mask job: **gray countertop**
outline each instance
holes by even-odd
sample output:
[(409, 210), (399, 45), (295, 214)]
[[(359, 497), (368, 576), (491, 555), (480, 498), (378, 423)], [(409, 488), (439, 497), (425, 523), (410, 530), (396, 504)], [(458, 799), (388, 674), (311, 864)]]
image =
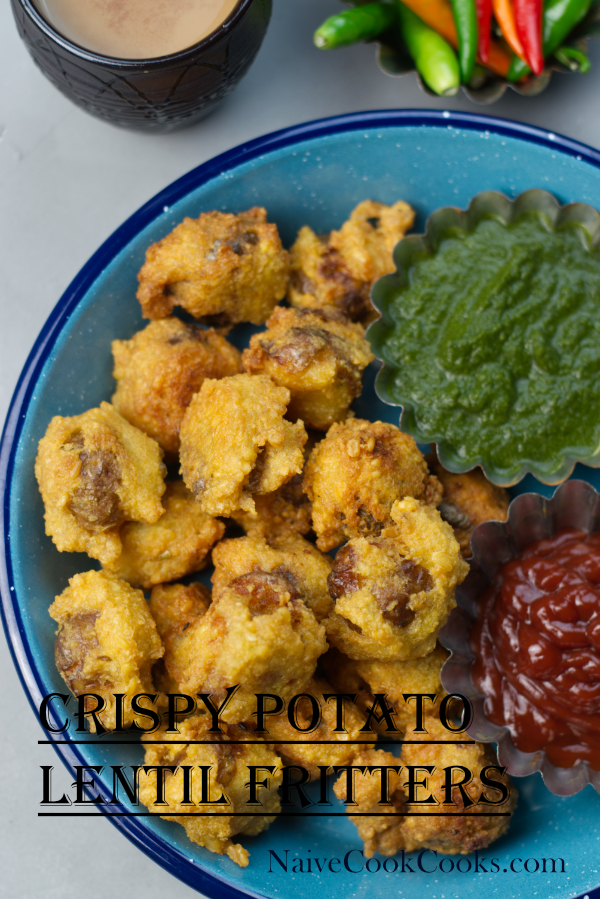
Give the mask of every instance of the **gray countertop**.
[[(2, 70), (0, 113), (0, 257), (2, 284), (0, 307), (0, 420), (4, 419), (19, 372), (42, 325), (65, 288), (89, 256), (120, 223), (161, 188), (210, 157), (254, 137), (299, 122), (352, 111), (392, 107), (470, 110), (531, 123), (600, 148), (600, 42), (591, 45), (592, 72), (586, 76), (554, 76), (549, 90), (531, 100), (509, 92), (492, 107), (477, 107), (461, 95), (451, 100), (434, 100), (420, 91), (414, 75), (390, 79), (376, 68), (373, 47), (359, 47), (325, 54), (312, 48), (311, 33), (324, 17), (340, 8), (337, 0), (275, 0), (271, 26), (256, 63), (233, 95), (206, 121), (186, 131), (166, 136), (150, 136), (118, 130), (88, 116), (64, 99), (38, 71), (17, 37), (8, 2), (0, 6), (0, 66)], [(57, 789), (68, 787), (70, 779), (50, 747), (36, 745), (43, 734), (28, 706), (5, 642), (0, 636), (0, 707), (5, 730), (0, 749), (3, 783), (0, 834), (0, 895), (12, 899), (102, 899), (118, 884), (118, 895), (155, 899), (197, 896), (130, 845), (106, 820), (56, 819), (37, 818), (41, 791), (40, 765), (54, 764)]]

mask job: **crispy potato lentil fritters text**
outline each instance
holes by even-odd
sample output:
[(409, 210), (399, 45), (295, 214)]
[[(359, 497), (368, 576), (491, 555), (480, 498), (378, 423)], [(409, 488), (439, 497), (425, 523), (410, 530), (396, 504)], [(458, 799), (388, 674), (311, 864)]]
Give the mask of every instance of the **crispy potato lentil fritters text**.
[[(164, 765), (164, 805), (157, 800), (156, 770), (140, 771), (140, 798), (150, 811), (182, 826), (193, 843), (247, 866), (249, 851), (234, 840), (263, 832), (281, 810), (278, 788), (287, 775), (282, 766), (304, 766), (308, 780), (322, 779), (334, 766), (430, 765), (494, 763), (493, 749), (486, 745), (405, 747), (400, 758), (375, 747), (387, 724), (369, 715), (378, 695), (386, 694), (399, 737), (411, 733), (415, 713), (403, 694), (428, 692), (437, 698), (424, 706), (424, 721), (433, 741), (440, 735), (441, 668), (447, 654), (435, 641), (455, 602), (453, 593), (469, 569), (463, 559), (474, 524), (503, 512), (504, 497), (476, 473), (450, 475), (432, 458), (430, 468), (413, 439), (391, 424), (355, 419), (351, 407), (373, 356), (362, 326), (374, 317), (368, 294), (374, 279), (393, 270), (392, 248), (413, 222), (414, 212), (401, 200), (390, 206), (365, 200), (338, 230), (321, 239), (308, 226), (300, 230), (290, 258), (261, 207), (234, 215), (215, 211), (187, 219), (148, 250), (139, 277), (138, 299), (150, 324), (129, 338), (113, 341), (115, 389), (113, 401), (69, 418), (54, 417), (39, 445), (36, 473), (45, 508), (46, 529), (60, 551), (87, 552), (103, 569), (75, 575), (49, 609), (58, 626), (55, 650), (57, 668), (73, 694), (95, 693), (106, 703), (97, 720), (109, 731), (118, 725), (114, 693), (124, 694), (124, 725), (135, 722), (129, 699), (138, 692), (152, 696), (163, 723), (143, 737), (146, 766)], [(367, 857), (423, 847), (456, 854), (483, 847), (505, 830), (509, 818), (420, 818), (410, 812), (404, 777), (390, 774), (391, 806), (381, 809), (381, 783), (357, 773), (355, 811), (382, 811), (373, 817), (354, 817)], [(177, 305), (204, 324), (227, 328), (239, 322), (267, 325), (241, 352), (216, 329), (186, 323), (171, 314)], [(263, 815), (250, 816), (248, 765), (269, 766), (268, 786), (260, 790)], [(267, 714), (266, 744), (258, 732), (256, 693), (280, 697), (284, 708)], [(203, 780), (197, 766), (210, 770), (211, 798), (224, 797), (222, 817), (201, 803)], [(171, 728), (168, 717), (182, 694), (199, 701)], [(219, 732), (199, 702), (208, 693), (219, 710)], [(189, 578), (212, 561), (212, 591)], [(184, 800), (185, 771), (190, 769), (195, 814)], [(173, 464), (178, 459), (183, 480), (177, 480)], [(344, 799), (344, 779), (333, 788)], [(276, 306), (287, 293), (291, 306)], [(461, 791), (452, 797), (463, 810)]]

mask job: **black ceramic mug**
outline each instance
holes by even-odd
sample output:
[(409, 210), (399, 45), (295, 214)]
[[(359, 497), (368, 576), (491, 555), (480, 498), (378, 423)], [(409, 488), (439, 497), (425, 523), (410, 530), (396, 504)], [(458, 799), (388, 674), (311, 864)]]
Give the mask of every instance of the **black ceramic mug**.
[(122, 60), (96, 54), (69, 41), (48, 24), (31, 0), (10, 0), (18, 30), (36, 64), (63, 94), (90, 113), (115, 125), (147, 131), (165, 132), (191, 125), (204, 117), (232, 90), (248, 69), (262, 43), (271, 13), (272, 0), (240, 0), (230, 14), (213, 33), (190, 47), (168, 56), (145, 60)]

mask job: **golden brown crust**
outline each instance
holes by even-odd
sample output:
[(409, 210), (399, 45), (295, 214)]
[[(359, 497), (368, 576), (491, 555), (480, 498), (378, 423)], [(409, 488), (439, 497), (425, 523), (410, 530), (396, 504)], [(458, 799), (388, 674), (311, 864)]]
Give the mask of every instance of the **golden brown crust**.
[(240, 510), (234, 512), (230, 515), (244, 530), (250, 536), (262, 536), (268, 541), (272, 538), (276, 538), (282, 531), (291, 530), (303, 536), (312, 529), (312, 504), (302, 489), (303, 473), (298, 473), (274, 492), (260, 496), (254, 495), (255, 511), (252, 513)]
[(255, 511), (253, 494), (269, 494), (302, 470), (304, 464), (303, 447), (307, 437), (302, 422), (292, 423), (284, 419), (290, 395), (288, 390), (275, 384), (267, 375), (241, 374), (219, 380), (205, 380), (200, 391), (194, 396), (181, 424), (181, 470), (185, 483), (194, 494), (204, 511), (213, 515), (229, 515), (237, 510)]
[(149, 609), (164, 644), (170, 646), (175, 639), (188, 628), (192, 621), (202, 617), (207, 612), (211, 602), (211, 593), (203, 584), (196, 582), (189, 585), (177, 584), (159, 584), (153, 588), (149, 603)]
[(206, 378), (216, 379), (241, 372), (241, 353), (220, 334), (213, 330), (187, 324), (173, 317), (152, 322), (129, 340), (114, 340), (112, 346), (114, 361), (114, 376), (117, 381), (117, 388), (112, 400), (116, 410), (131, 423), (157, 441), (170, 458), (176, 457), (179, 450), (179, 429), (186, 408)]
[(148, 589), (154, 585), (178, 579), (203, 568), (212, 547), (225, 533), (225, 525), (202, 510), (182, 481), (167, 483), (163, 501), (164, 513), (158, 521), (153, 524), (130, 522), (123, 525), (120, 532), (122, 551), (118, 561), (104, 566), (119, 577), (127, 581), (133, 586)]
[(383, 275), (394, 271), (392, 252), (395, 245), (412, 225), (414, 218), (414, 211), (401, 200), (390, 206), (367, 200), (357, 206), (339, 231), (332, 231), (329, 236), (321, 239), (307, 226), (302, 228), (291, 251), (291, 267), (288, 299), (294, 307), (323, 309), (331, 307), (353, 320), (371, 321), (376, 315), (369, 298), (370, 289), (374, 281)]
[[(69, 585), (55, 600), (48, 612), (59, 625), (55, 646), (55, 657), (58, 670), (70, 690), (77, 696), (83, 693), (96, 693), (105, 700), (105, 710), (98, 713), (98, 719), (108, 731), (116, 727), (116, 708), (115, 693), (123, 693), (130, 700), (134, 695), (144, 692), (152, 693), (151, 665), (164, 653), (162, 643), (142, 592), (104, 571), (91, 571), (71, 577)], [(124, 702), (123, 726), (132, 723), (134, 717), (129, 702)], [(91, 731), (96, 730), (92, 720)]]
[[(510, 823), (510, 817), (495, 817), (494, 812), (514, 812), (518, 795), (508, 776), (494, 772), (493, 778), (509, 786), (511, 795), (500, 807), (478, 802), (484, 792), (495, 801), (499, 798), (498, 793), (490, 787), (484, 787), (480, 776), (482, 769), (489, 765), (497, 765), (498, 761), (492, 744), (474, 743), (465, 733), (451, 733), (433, 716), (424, 723), (429, 733), (426, 737), (411, 730), (406, 733), (406, 740), (448, 741), (443, 744), (436, 743), (404, 744), (401, 755), (402, 765), (431, 766), (435, 769), (428, 779), (430, 792), (441, 804), (444, 800), (444, 769), (452, 765), (465, 767), (472, 773), (472, 779), (465, 788), (472, 805), (466, 805), (458, 787), (451, 789), (452, 806), (442, 807), (459, 813), (465, 811), (470, 815), (424, 817), (411, 815), (411, 811), (422, 811), (422, 806), (406, 804), (402, 832), (407, 852), (425, 848), (448, 854), (464, 854), (483, 849), (506, 832)], [(470, 742), (454, 743), (462, 738)]]
[(329, 581), (330, 594), (335, 601), (335, 607), (325, 622), (329, 642), (351, 658), (362, 660), (375, 659), (390, 661), (414, 659), (428, 654), (434, 649), (439, 632), (455, 604), (455, 588), (466, 576), (469, 567), (462, 559), (450, 526), (443, 522), (437, 510), (422, 504), (413, 498), (406, 498), (392, 507), (392, 517), (396, 526), (384, 530), (378, 538), (354, 538), (338, 552)]
[(165, 489), (163, 480), (166, 470), (162, 460), (162, 451), (156, 442), (131, 425), (109, 403), (102, 403), (100, 407), (69, 418), (54, 416), (39, 446), (35, 470), (45, 508), (46, 532), (53, 540), (59, 551), (84, 552), (105, 564), (114, 563), (121, 553), (120, 525), (125, 521), (156, 522), (164, 512), (161, 499)]
[(378, 535), (384, 527), (391, 525), (391, 509), (395, 501), (410, 495), (435, 507), (441, 498), (441, 487), (435, 477), (430, 475), (424, 458), (413, 439), (391, 424), (350, 418), (345, 423), (332, 425), (325, 438), (313, 450), (305, 469), (304, 490), (313, 503), (313, 527), (318, 536), (317, 545), (324, 551), (328, 551), (350, 537)]
[(145, 263), (137, 276), (140, 284), (137, 294), (144, 317), (154, 319), (169, 316), (175, 306), (180, 306), (198, 319), (213, 324), (225, 325), (245, 321), (262, 325), (278, 301), (286, 294), (289, 269), (289, 256), (282, 247), (276, 225), (267, 223), (265, 210), (258, 206), (236, 215), (214, 211), (201, 214), (198, 219), (187, 218), (163, 239), (147, 248)]
[(284, 578), (289, 582), (290, 588), (296, 590), (320, 622), (327, 615), (333, 606), (328, 589), (327, 581), (332, 568), (332, 561), (329, 556), (323, 554), (316, 547), (293, 532), (283, 531), (266, 539), (261, 535), (253, 535), (221, 541), (213, 550), (213, 562), (215, 569), (212, 578), (215, 599), (237, 578), (254, 571), (262, 571), (275, 574)]
[(433, 453), (428, 459), (429, 465), (442, 484), (443, 490), (443, 497), (438, 507), (443, 519), (452, 526), (464, 558), (468, 559), (472, 556), (470, 543), (472, 532), (480, 524), (489, 520), (506, 521), (510, 499), (506, 490), (490, 483), (479, 468), (460, 474), (455, 474), (445, 470)]
[[(161, 741), (159, 745), (148, 743), (145, 747), (145, 766), (177, 766), (175, 773), (165, 771), (164, 794), (167, 807), (156, 805), (156, 771), (140, 772), (139, 800), (150, 810), (159, 814), (181, 812), (182, 816), (167, 817), (166, 820), (182, 825), (191, 841), (216, 853), (225, 854), (239, 866), (247, 866), (249, 853), (244, 847), (231, 841), (235, 835), (255, 835), (266, 829), (281, 809), (277, 791), (282, 779), (280, 760), (271, 748), (257, 741), (257, 737), (241, 727), (221, 725), (222, 735), (208, 734), (211, 720), (208, 715), (195, 714), (179, 722), (179, 733), (168, 732), (166, 723), (157, 731), (145, 737), (149, 741)], [(181, 766), (192, 766), (196, 775), (199, 766), (208, 766), (210, 770), (210, 797), (213, 801), (223, 796), (229, 801), (216, 809), (236, 814), (215, 816), (215, 805), (202, 804), (201, 777), (192, 776), (192, 806), (183, 804), (183, 771)], [(249, 805), (248, 770), (249, 765), (273, 767), (273, 774), (262, 773), (261, 780), (268, 780), (268, 786), (260, 790), (261, 807), (265, 814), (260, 816), (245, 816), (244, 812), (256, 812), (258, 807)], [(226, 741), (243, 741), (252, 739), (253, 743), (232, 745)], [(191, 810), (197, 814), (184, 817)]]
[(306, 426), (326, 431), (333, 422), (345, 420), (350, 404), (362, 391), (362, 372), (374, 358), (361, 326), (341, 320), (333, 314), (316, 310), (276, 307), (267, 323), (268, 330), (251, 338), (249, 348), (243, 352), (243, 362), (245, 370), (252, 373), (266, 372), (277, 383), (289, 389), (291, 397), (287, 415), (293, 420), (301, 419)]
[[(496, 755), (491, 744), (474, 743), (466, 734), (450, 733), (435, 717), (426, 720), (427, 735), (410, 729), (404, 739), (416, 741), (413, 745), (404, 742), (400, 759), (382, 750), (368, 750), (356, 755), (353, 764), (359, 766), (381, 766), (400, 767), (400, 772), (389, 771), (389, 807), (381, 806), (380, 772), (374, 774), (356, 772), (354, 783), (355, 812), (383, 812), (380, 816), (366, 817), (349, 815), (364, 842), (365, 856), (369, 858), (376, 852), (386, 855), (394, 855), (403, 849), (408, 852), (424, 849), (450, 854), (465, 854), (485, 848), (505, 833), (511, 818), (493, 815), (498, 810), (511, 813), (516, 806), (517, 794), (508, 777), (495, 772), (493, 779), (501, 781), (510, 788), (509, 798), (500, 807), (479, 801), (487, 795), (495, 801), (499, 794), (481, 782), (481, 770), (488, 765), (497, 765)], [(433, 769), (427, 776), (427, 787), (418, 787), (419, 799), (430, 794), (433, 807), (441, 806), (444, 811), (452, 810), (454, 814), (422, 816), (423, 804), (410, 803), (406, 788), (407, 772), (405, 766), (428, 766)], [(443, 806), (446, 798), (444, 769), (454, 765), (466, 767), (473, 776), (465, 788), (467, 801), (458, 787), (450, 789), (451, 805)], [(346, 778), (344, 773), (334, 785), (334, 790), (339, 799), (347, 799)], [(461, 772), (457, 767), (452, 773), (454, 784)], [(455, 743), (462, 738), (465, 743)]]
[(165, 667), (184, 694), (211, 693), (214, 701), (223, 702), (228, 688), (239, 684), (239, 688), (220, 716), (223, 720), (233, 724), (249, 720), (256, 708), (255, 693), (268, 692), (278, 693), (285, 702), (290, 699), (314, 673), (318, 657), (326, 650), (325, 631), (305, 604), (296, 588), (284, 576), (262, 571), (253, 571), (237, 578), (216, 597), (205, 615), (191, 623), (173, 648), (165, 652)]
[[(357, 660), (350, 659), (334, 648), (330, 648), (319, 663), (338, 692), (357, 694), (357, 707), (363, 712), (374, 703), (374, 694), (384, 694), (395, 712), (394, 722), (401, 732), (405, 732), (415, 722), (416, 700), (404, 700), (404, 694), (426, 694), (437, 697), (436, 701), (423, 700), (423, 713), (426, 718), (438, 715), (440, 702), (447, 695), (441, 684), (441, 668), (450, 653), (438, 644), (431, 653), (416, 659), (403, 661)], [(381, 734), (389, 734), (386, 720), (379, 723), (372, 719), (371, 723), (374, 730)]]
[[(371, 749), (362, 751), (356, 755), (353, 764), (367, 768), (364, 774), (358, 771), (354, 772), (354, 799), (357, 804), (350, 808), (361, 814), (349, 816), (364, 843), (364, 854), (369, 859), (377, 852), (383, 855), (394, 855), (406, 847), (401, 828), (405, 803), (402, 774), (392, 770), (387, 773), (389, 806), (381, 806), (381, 772), (369, 773), (368, 768), (379, 766), (400, 767), (401, 761), (391, 753), (383, 750)], [(347, 800), (347, 778), (344, 772), (334, 784), (334, 792), (339, 799)], [(378, 816), (374, 812), (382, 812)]]

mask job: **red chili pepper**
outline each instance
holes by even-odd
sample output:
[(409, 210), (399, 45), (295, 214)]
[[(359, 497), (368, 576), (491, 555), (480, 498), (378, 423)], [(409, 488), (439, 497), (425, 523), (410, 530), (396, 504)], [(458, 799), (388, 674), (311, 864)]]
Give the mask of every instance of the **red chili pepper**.
[(514, 0), (513, 5), (516, 29), (525, 53), (529, 67), (537, 76), (543, 71), (544, 63), (542, 44), (542, 23), (543, 7), (542, 0)]
[(476, 9), (478, 25), (478, 53), (482, 62), (487, 63), (489, 55), (490, 37), (492, 6), (492, 0), (476, 0)]

